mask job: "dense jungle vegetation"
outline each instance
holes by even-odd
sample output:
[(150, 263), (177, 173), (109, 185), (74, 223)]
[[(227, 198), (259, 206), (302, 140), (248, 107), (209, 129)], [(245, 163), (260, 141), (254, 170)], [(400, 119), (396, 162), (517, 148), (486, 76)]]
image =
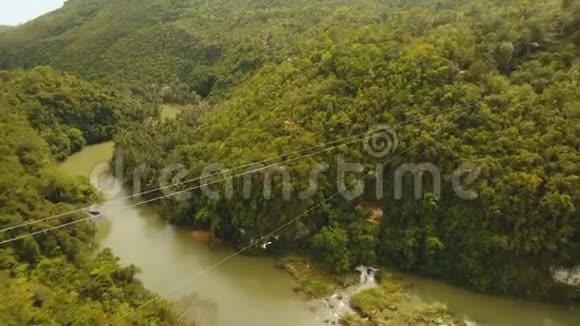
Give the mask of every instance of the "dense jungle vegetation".
[[(46, 68), (0, 75), (2, 94), (20, 94), (6, 105), (17, 106), (19, 111), (2, 119), (18, 119), (28, 135), (35, 128), (50, 147), (37, 138), (28, 137), (45, 157), (61, 158), (89, 143), (113, 136), (118, 147), (123, 149), (127, 176), (144, 163), (151, 169), (144, 180), (145, 190), (158, 187), (162, 168), (182, 164), (190, 178), (199, 176), (207, 165), (218, 162), (227, 169), (361, 133), (380, 124), (398, 125), (399, 150), (382, 160), (367, 156), (358, 143), (289, 164), (293, 197), (286, 202), (277, 190), (270, 200), (262, 197), (261, 174), (256, 173), (250, 198), (242, 198), (242, 178), (234, 179), (234, 199), (211, 199), (196, 191), (188, 200), (165, 199), (162, 204), (172, 223), (202, 227), (242, 247), (277, 228), (336, 191), (336, 153), (365, 165), (367, 171), (350, 177), (349, 188), (360, 186), (363, 176), (368, 188), (352, 202), (339, 198), (281, 231), (272, 251), (301, 251), (317, 257), (338, 274), (360, 264), (382, 264), (443, 278), (478, 290), (554, 300), (580, 300), (579, 290), (553, 282), (552, 270), (580, 265), (580, 70), (580, 2), (573, 0), (503, 1), (439, 0), (286, 1), (268, 0), (214, 1), (166, 0), (68, 0), (63, 8), (17, 28), (0, 31), (0, 69), (30, 69), (38, 65), (49, 65), (100, 85), (90, 84)], [(419, 201), (413, 197), (413, 178), (405, 178), (406, 195), (397, 200), (393, 194), (393, 171), (403, 163), (433, 162), (442, 172), (442, 197), (427, 192)], [(55, 233), (4, 250), (14, 263), (24, 264), (22, 286), (12, 274), (8, 279), (17, 291), (29, 290), (36, 280), (33, 272), (51, 251), (39, 239), (55, 239)], [(137, 111), (137, 121), (115, 129), (122, 108), (144, 105), (126, 95), (193, 106), (175, 119), (163, 120), (148, 105)], [(470, 188), (479, 198), (469, 201), (456, 197), (451, 186), (452, 172), (466, 162), (482, 170)], [(15, 142), (5, 159), (24, 171), (19, 182), (46, 169)], [(40, 197), (40, 203), (50, 202), (42, 182), (21, 185), (33, 195), (5, 199), (10, 205), (23, 206), (16, 220), (36, 216), (22, 201)], [(321, 178), (317, 195), (301, 201), (297, 193), (307, 188), (310, 171), (320, 161), (332, 166)], [(120, 290), (114, 292), (130, 305), (146, 295), (125, 289), (134, 283), (132, 271), (127, 278), (108, 277)], [(378, 200), (375, 195), (372, 171), (380, 162), (385, 163), (385, 195)], [(363, 207), (381, 208), (385, 216), (377, 223), (368, 222)], [(112, 305), (101, 310), (113, 315), (124, 305)], [(26, 254), (39, 251), (37, 260), (29, 262)], [(58, 252), (59, 256), (76, 262), (75, 255)], [(61, 85), (48, 96), (44, 89), (55, 85)], [(433, 183), (425, 177), (425, 189), (432, 189)], [(77, 294), (94, 305), (90, 295)], [(79, 265), (82, 272), (90, 271), (89, 265)], [(114, 85), (116, 92), (100, 90)]]
[[(82, 179), (71, 178), (56, 169), (54, 162), (79, 149), (86, 143), (110, 138), (116, 109), (132, 107), (100, 90), (95, 86), (44, 67), (30, 72), (0, 72), (0, 229), (75, 209), (100, 200), (98, 193)], [(93, 224), (84, 222), (0, 246), (0, 317), (2, 325), (106, 325), (156, 297), (144, 289), (135, 276), (139, 270), (134, 266), (122, 267), (109, 249), (95, 253), (94, 235), (96, 230)], [(166, 302), (156, 300), (143, 309), (121, 320), (119, 324), (177, 324), (177, 319)], [(85, 213), (76, 213), (63, 218), (30, 225), (25, 232), (33, 232), (85, 217)], [(0, 242), (22, 234), (22, 229), (0, 233)]]
[(27, 117), (31, 125), (49, 145), (51, 152), (56, 159), (61, 160), (73, 153), (79, 151), (86, 145), (94, 144), (112, 139), (114, 129), (121, 121), (132, 120), (142, 120), (148, 116), (157, 116), (158, 112), (153, 106), (144, 104), (140, 101), (122, 96), (113, 91), (105, 90), (97, 85), (86, 82), (67, 74), (56, 71), (48, 67), (38, 67), (30, 71), (9, 71), (0, 72), (0, 93), (7, 99), (9, 103), (21, 110)]
[(357, 7), (357, 16), (368, 17), (378, 10), (380, 4), (368, 1), (359, 5), (337, 0), (311, 1), (301, 0), (297, 2), (250, 0), (237, 1), (173, 0), (131, 1), (93, 0), (68, 0), (63, 9), (40, 18), (0, 37), (0, 68), (13, 67), (30, 68), (42, 63), (76, 73), (87, 79), (124, 85), (136, 92), (162, 92), (164, 86), (171, 86), (171, 91), (164, 91), (164, 99), (173, 102), (187, 102), (222, 91), (241, 82), (265, 64), (272, 62), (282, 62), (296, 52), (298, 40), (315, 35), (325, 28), (341, 22), (343, 15), (337, 15), (336, 10), (342, 5)]
[[(408, 123), (398, 130), (401, 154), (385, 168), (385, 196), (376, 201), (371, 181), (366, 193), (353, 202), (333, 201), (322, 210), (281, 231), (281, 240), (273, 245), (280, 250), (304, 250), (322, 259), (337, 272), (344, 272), (359, 264), (383, 264), (436, 276), (481, 290), (540, 298), (577, 299), (580, 293), (552, 282), (552, 269), (580, 264), (580, 221), (577, 209), (579, 201), (580, 72), (578, 62), (578, 4), (558, 1), (473, 2), (467, 1), (416, 2), (400, 6), (395, 12), (380, 10), (363, 11), (358, 7), (371, 8), (367, 2), (335, 9), (321, 32), (299, 40), (291, 58), (282, 62), (269, 62), (208, 110), (203, 104), (175, 121), (162, 122), (154, 120), (127, 128), (115, 136), (117, 144), (125, 150), (128, 174), (144, 162), (155, 169), (145, 180), (149, 188), (157, 187), (161, 168), (177, 163), (186, 167), (189, 178), (197, 177), (208, 164), (218, 162), (225, 168), (273, 157), (362, 132), (379, 124)], [(242, 178), (236, 179), (233, 200), (211, 200), (198, 192), (189, 201), (165, 201), (173, 222), (204, 227), (223, 238), (245, 245), (282, 225), (336, 190), (336, 153), (340, 153), (352, 161), (364, 162), (370, 172), (378, 161), (361, 153), (361, 146), (353, 145), (291, 164), (293, 200), (285, 202), (280, 194), (264, 200), (260, 173), (256, 173), (251, 198), (242, 198)], [(408, 194), (398, 201), (393, 196), (393, 170), (402, 163), (433, 162), (443, 173), (442, 198), (427, 193), (420, 201), (413, 198), (413, 178), (406, 179)], [(451, 175), (455, 169), (468, 161), (481, 169), (481, 174), (471, 188), (479, 197), (471, 202), (457, 198), (451, 187)], [(298, 200), (298, 193), (308, 187), (308, 174), (317, 161), (332, 165), (320, 182), (319, 195), (309, 200)], [(385, 216), (380, 224), (370, 223), (357, 207), (382, 207)]]

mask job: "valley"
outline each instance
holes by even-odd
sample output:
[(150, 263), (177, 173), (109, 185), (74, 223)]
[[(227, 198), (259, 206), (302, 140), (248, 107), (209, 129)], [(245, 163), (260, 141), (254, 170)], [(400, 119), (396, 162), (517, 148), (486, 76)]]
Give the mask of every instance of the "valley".
[[(459, 326), (576, 326), (580, 313), (580, 0), (501, 1), (451, 0), (211, 0), (69, 0), (27, 23), (7, 28), (0, 19), (0, 288), (0, 325), (165, 325), (228, 326), (232, 325)], [(19, 3), (17, 7), (30, 15), (33, 9)]]

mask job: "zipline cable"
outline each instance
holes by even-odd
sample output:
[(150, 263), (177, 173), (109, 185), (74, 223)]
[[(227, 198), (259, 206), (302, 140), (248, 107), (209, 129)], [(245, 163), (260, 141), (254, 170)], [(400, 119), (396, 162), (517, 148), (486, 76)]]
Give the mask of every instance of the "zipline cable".
[[(205, 274), (211, 271), (256, 245), (264, 238), (269, 238), (310, 213), (341, 194), (339, 190), (337, 192), (327, 197), (301, 214), (292, 219), (266, 235), (230, 255), (214, 264), (200, 271), (194, 275), (180, 281), (172, 286), (169, 291), (170, 293), (180, 289), (187, 284), (195, 280)], [(129, 312), (117, 318), (109, 324), (112, 325), (133, 314), (142, 308), (160, 299), (160, 297), (156, 297), (138, 306)], [(390, 163), (415, 147), (413, 146), (409, 147), (384, 163)]]
[[(310, 148), (274, 158), (263, 160), (266, 161), (317, 148), (349, 139), (355, 138), (353, 141), (325, 148), (319, 151), (259, 168), (211, 182), (199, 185), (147, 200), (117, 209), (122, 210), (136, 207), (159, 200), (175, 196), (187, 192), (242, 176), (255, 173), (264, 170), (283, 164), (290, 163), (336, 149), (336, 148), (354, 143), (360, 140), (362, 136), (367, 137), (373, 134), (368, 131), (367, 132), (348, 137), (346, 137)], [(47, 228), (5, 240), (1, 241), (0, 245), (2, 245), (33, 236), (79, 223), (85, 221), (92, 220), (92, 216), (84, 218)], [(106, 201), (104, 204), (118, 200), (130, 199), (138, 195), (169, 188), (199, 180), (208, 179), (214, 176), (238, 169), (240, 168), (233, 168), (205, 176), (192, 179), (171, 185), (124, 197)], [(89, 207), (69, 211), (42, 219), (32, 221), (0, 230), (0, 233), (31, 225), (80, 212), (86, 211)], [(419, 119), (424, 119), (430, 116), (445, 113), (445, 114), (463, 109), (465, 107), (455, 107), (449, 109), (423, 116)], [(414, 120), (399, 123), (395, 125), (396, 127), (411, 124)], [(252, 166), (260, 163), (257, 162), (244, 165), (244, 167)]]

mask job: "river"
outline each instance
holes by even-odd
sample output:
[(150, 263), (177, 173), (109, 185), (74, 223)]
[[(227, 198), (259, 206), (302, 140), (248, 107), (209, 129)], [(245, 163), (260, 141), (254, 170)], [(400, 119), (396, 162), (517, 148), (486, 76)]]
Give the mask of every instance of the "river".
[[(285, 272), (275, 267), (273, 259), (250, 257), (239, 255), (208, 272), (200, 273), (210, 266), (232, 254), (232, 250), (225, 248), (212, 250), (205, 244), (193, 241), (189, 231), (178, 229), (163, 222), (150, 208), (144, 206), (126, 208), (135, 202), (122, 198), (128, 195), (122, 190), (116, 196), (119, 200), (108, 201), (103, 209), (107, 213), (99, 223), (99, 233), (97, 238), (101, 247), (110, 247), (123, 263), (137, 265), (142, 271), (139, 277), (147, 288), (186, 307), (197, 320), (197, 325), (208, 326), (250, 325), (257, 326), (321, 326), (315, 315), (308, 307), (308, 303), (293, 292), (294, 280)], [(436, 301), (443, 302), (456, 314), (467, 317), (481, 325), (502, 326), (533, 326), (580, 325), (580, 310), (572, 308), (480, 294), (461, 289), (436, 280), (407, 275), (399, 275), (413, 285), (412, 293), (427, 302)], [(89, 176), (94, 169), (107, 163), (112, 156), (113, 143), (105, 143), (88, 147), (81, 152), (72, 156), (60, 166), (62, 170), (72, 175)]]

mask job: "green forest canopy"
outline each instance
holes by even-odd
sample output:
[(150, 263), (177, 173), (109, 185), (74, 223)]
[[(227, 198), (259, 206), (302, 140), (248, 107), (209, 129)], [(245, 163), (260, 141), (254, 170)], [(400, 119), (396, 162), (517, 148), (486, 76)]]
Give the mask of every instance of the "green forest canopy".
[[(125, 167), (129, 172), (145, 162), (156, 169), (145, 178), (147, 189), (157, 188), (161, 168), (176, 163), (185, 165), (191, 177), (198, 176), (207, 164), (216, 162), (232, 167), (360, 133), (380, 124), (409, 123), (398, 131), (403, 155), (389, 164), (386, 174), (401, 163), (433, 162), (445, 173), (442, 199), (427, 194), (420, 202), (409, 196), (395, 201), (388, 184), (386, 196), (376, 201), (369, 192), (353, 203), (337, 202), (282, 231), (278, 249), (305, 250), (325, 261), (335, 272), (343, 272), (358, 264), (384, 264), (443, 278), (481, 290), (539, 298), (580, 299), (579, 292), (552, 282), (552, 269), (580, 265), (580, 217), (577, 209), (580, 197), (580, 62), (580, 6), (576, 0), (510, 1), (430, 0), (293, 1), (272, 0), (212, 1), (160, 0), (142, 1), (69, 0), (64, 8), (18, 28), (0, 33), (0, 68), (27, 68), (46, 64), (108, 87), (114, 86), (135, 94), (161, 96), (166, 102), (197, 103), (202, 96), (211, 104), (200, 105), (174, 120), (147, 119), (115, 129), (115, 142), (125, 150)], [(186, 202), (163, 201), (173, 222), (205, 227), (217, 235), (242, 245), (275, 229), (334, 191), (335, 177), (329, 173), (321, 183), (321, 192), (312, 200), (284, 202), (279, 195), (267, 201), (256, 186), (250, 199), (212, 200), (198, 194)], [(467, 161), (483, 169), (473, 188), (480, 198), (469, 202), (457, 199), (450, 188), (451, 171)], [(319, 161), (336, 162), (331, 153), (291, 165), (295, 191), (307, 187), (310, 168)], [(355, 207), (369, 203), (384, 210), (384, 218), (379, 225), (368, 222)], [(377, 163), (354, 146), (342, 147), (339, 153), (372, 167)], [(290, 120), (296, 128), (285, 128)]]
[[(440, 277), (482, 290), (533, 297), (578, 298), (578, 293), (552, 282), (552, 269), (580, 264), (580, 221), (577, 208), (579, 202), (580, 76), (577, 35), (573, 34), (579, 11), (563, 9), (560, 1), (518, 1), (512, 2), (440, 1), (427, 3), (418, 1), (393, 13), (374, 9), (373, 14), (362, 15), (357, 6), (337, 7), (324, 31), (297, 41), (292, 58), (283, 62), (269, 62), (200, 117), (190, 113), (175, 121), (147, 121), (146, 128), (134, 125), (115, 135), (117, 144), (125, 150), (128, 171), (144, 162), (159, 167), (177, 163), (187, 166), (190, 177), (198, 176), (207, 164), (217, 162), (228, 168), (294, 151), (362, 132), (381, 123), (396, 124), (416, 120), (398, 131), (402, 149), (411, 149), (386, 168), (391, 171), (402, 163), (432, 162), (445, 173), (443, 197), (439, 201), (427, 194), (422, 202), (408, 196), (394, 201), (391, 182), (386, 185), (387, 195), (377, 202), (369, 192), (353, 203), (338, 202), (282, 231), (279, 249), (302, 249), (320, 257), (339, 273), (359, 264), (385, 264)], [(256, 186), (250, 199), (211, 200), (199, 194), (187, 202), (166, 201), (173, 222), (207, 227), (217, 235), (244, 244), (267, 233), (304, 211), (312, 204), (335, 191), (332, 172), (321, 182), (322, 192), (310, 201), (283, 201), (280, 195), (266, 201)], [(473, 189), (480, 195), (476, 201), (461, 201), (453, 195), (450, 178), (455, 168), (469, 161), (483, 170)], [(295, 194), (306, 187), (310, 168), (318, 161), (336, 162), (332, 154), (303, 160), (291, 166)], [(369, 224), (354, 207), (369, 203), (383, 209), (385, 215), (381, 225)], [(376, 163), (353, 146), (341, 148), (339, 153), (372, 166)], [(156, 188), (160, 170), (148, 175), (145, 184)], [(453, 108), (459, 109), (453, 114), (444, 113)], [(297, 127), (286, 128), (289, 120)], [(241, 194), (241, 181), (235, 184)]]
[(42, 137), (49, 144), (51, 152), (56, 159), (61, 160), (73, 153), (78, 151), (88, 144), (94, 144), (112, 139), (114, 129), (123, 121), (130, 120), (141, 120), (148, 116), (155, 115), (159, 113), (149, 105), (143, 105), (140, 101), (122, 96), (119, 92), (108, 90), (65, 73), (58, 72), (49, 67), (38, 67), (30, 71), (0, 71), (0, 95), (27, 117), (31, 125)]
[[(121, 267), (112, 252), (107, 249), (97, 253), (95, 249), (94, 237), (96, 229), (92, 223), (84, 222), (0, 246), (0, 285), (2, 292), (0, 299), (0, 318), (3, 325), (107, 325), (148, 301), (152, 301), (149, 305), (122, 319), (120, 324), (178, 324), (167, 302), (155, 299), (154, 295), (145, 290), (135, 276), (139, 270), (134, 266)], [(69, 211), (97, 201), (100, 197), (84, 180), (72, 178), (62, 174), (54, 165), (50, 147), (28, 121), (26, 106), (22, 107), (0, 92), (0, 196), (0, 229), (28, 221)], [(33, 232), (85, 217), (83, 213), (77, 213), (61, 218), (36, 224), (27, 228), (24, 232)], [(22, 229), (0, 233), (0, 242), (23, 234)], [(44, 88), (43, 95), (47, 97), (58, 96), (61, 92)], [(26, 77), (31, 79), (41, 76), (37, 70)], [(60, 128), (72, 128), (61, 123)]]

